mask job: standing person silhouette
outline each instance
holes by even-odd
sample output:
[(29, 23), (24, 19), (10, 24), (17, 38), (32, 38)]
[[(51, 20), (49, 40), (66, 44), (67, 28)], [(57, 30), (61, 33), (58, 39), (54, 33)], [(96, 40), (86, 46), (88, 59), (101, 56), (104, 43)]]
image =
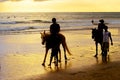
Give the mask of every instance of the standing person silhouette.
[[(97, 37), (98, 37), (96, 41), (96, 46), (98, 46), (97, 42), (98, 43), (100, 43), (101, 49), (102, 50), (103, 37), (103, 28), (104, 30), (106, 26), (103, 19), (99, 20), (100, 23), (98, 25), (98, 30)], [(96, 52), (97, 51), (95, 55), (96, 58), (98, 54), (98, 48), (96, 48)]]

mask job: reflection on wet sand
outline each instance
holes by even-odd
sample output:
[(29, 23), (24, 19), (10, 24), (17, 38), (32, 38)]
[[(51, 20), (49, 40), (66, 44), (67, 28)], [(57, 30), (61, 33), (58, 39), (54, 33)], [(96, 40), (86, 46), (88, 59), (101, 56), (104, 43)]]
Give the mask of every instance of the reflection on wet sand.
[(63, 61), (65, 62), (61, 62), (57, 65), (59, 66), (55, 66), (55, 65), (54, 63), (51, 67), (47, 66), (43, 66), (45, 71), (50, 71), (55, 72), (53, 71), (58, 71), (62, 70), (67, 69), (72, 66), (70, 61)]
[(102, 62), (105, 63), (106, 63), (110, 62), (110, 55), (106, 56), (107, 57), (103, 56), (102, 57)]
[(100, 60), (99, 57), (95, 57), (96, 61), (97, 64), (101, 63), (105, 64), (103, 63), (109, 63), (110, 61), (110, 55), (106, 56), (107, 57), (103, 56), (100, 56)]

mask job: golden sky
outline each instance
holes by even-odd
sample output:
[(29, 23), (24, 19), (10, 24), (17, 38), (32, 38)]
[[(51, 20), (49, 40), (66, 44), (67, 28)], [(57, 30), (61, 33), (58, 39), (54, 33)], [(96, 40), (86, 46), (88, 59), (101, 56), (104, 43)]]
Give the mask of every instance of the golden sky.
[(0, 0), (0, 12), (120, 12), (120, 0)]

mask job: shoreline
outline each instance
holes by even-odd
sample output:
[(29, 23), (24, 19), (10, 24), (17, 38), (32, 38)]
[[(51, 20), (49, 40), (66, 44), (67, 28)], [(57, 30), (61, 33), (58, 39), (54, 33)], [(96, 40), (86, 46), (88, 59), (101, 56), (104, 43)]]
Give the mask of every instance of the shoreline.
[[(16, 31), (18, 30), (14, 31), (16, 30), (6, 31), (0, 31), (0, 35), (13, 35), (26, 34), (37, 34), (44, 31), (44, 30), (48, 32), (49, 32), (49, 29), (30, 29), (28, 30), (24, 30)], [(61, 28), (61, 32), (72, 31), (77, 31), (88, 30), (92, 30), (93, 28), (97, 28), (97, 25), (93, 25), (89, 26), (83, 26), (79, 27), (81, 26), (77, 27), (70, 27), (66, 28), (68, 27), (64, 28)], [(118, 25), (107, 24), (109, 25), (106, 25), (110, 28), (108, 29), (116, 29), (120, 30), (120, 26), (119, 28)], [(68, 28), (69, 28), (69, 29), (68, 30)]]

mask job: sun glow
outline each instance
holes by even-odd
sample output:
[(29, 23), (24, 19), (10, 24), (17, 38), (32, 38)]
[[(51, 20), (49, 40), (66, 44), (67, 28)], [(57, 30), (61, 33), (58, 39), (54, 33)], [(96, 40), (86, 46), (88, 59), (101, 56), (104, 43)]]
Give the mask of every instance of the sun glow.
[(24, 0), (20, 2), (27, 3), (33, 3), (33, 0)]
[(52, 1), (47, 1), (41, 0), (41, 3), (40, 1), (28, 0), (22, 0), (20, 1), (8, 1), (1, 3), (0, 4), (0, 11), (7, 12), (44, 12), (48, 11), (46, 12), (51, 12), (51, 9), (49, 8), (49, 4), (52, 4), (50, 2)]
[[(120, 10), (119, 6), (120, 0), (104, 0), (106, 1), (102, 0), (98, 1), (92, 0), (3, 0), (1, 1), (0, 2), (0, 12), (110, 12), (114, 11), (115, 12), (119, 12)], [(107, 2), (107, 6), (106, 4)]]

